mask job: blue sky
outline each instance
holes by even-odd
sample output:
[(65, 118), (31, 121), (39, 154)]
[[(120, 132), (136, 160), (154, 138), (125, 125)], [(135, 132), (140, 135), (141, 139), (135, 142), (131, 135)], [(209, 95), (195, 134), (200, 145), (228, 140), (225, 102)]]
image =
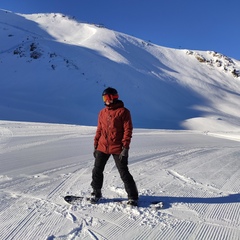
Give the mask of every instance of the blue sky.
[(238, 0), (142, 0), (120, 0), (118, 1), (110, 0), (24, 0), (1, 0), (0, 4), (0, 8), (21, 13), (43, 13), (48, 12), (61, 13), (75, 17), (79, 21), (87, 22), (91, 23), (104, 24), (107, 28), (128, 34), (156, 44), (162, 46), (179, 49), (204, 50), (212, 50), (240, 60), (240, 1)]

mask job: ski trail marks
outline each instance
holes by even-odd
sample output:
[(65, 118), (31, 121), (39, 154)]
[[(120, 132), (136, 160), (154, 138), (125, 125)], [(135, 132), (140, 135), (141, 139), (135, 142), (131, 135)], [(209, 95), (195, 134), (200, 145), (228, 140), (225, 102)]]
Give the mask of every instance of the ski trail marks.
[[(40, 239), (39, 236), (43, 236), (44, 232), (52, 232), (52, 226), (56, 226), (59, 231), (59, 222), (62, 222), (62, 216), (56, 213), (57, 206), (45, 201), (22, 197), (21, 197), (16, 200), (15, 205), (12, 205), (1, 214), (0, 217), (1, 225), (2, 227), (0, 231), (0, 239), (24, 239), (28, 240), (33, 239)], [(50, 208), (53, 214), (48, 213)], [(46, 220), (49, 224), (44, 224)], [(17, 219), (17, 221), (13, 221), (13, 219)]]

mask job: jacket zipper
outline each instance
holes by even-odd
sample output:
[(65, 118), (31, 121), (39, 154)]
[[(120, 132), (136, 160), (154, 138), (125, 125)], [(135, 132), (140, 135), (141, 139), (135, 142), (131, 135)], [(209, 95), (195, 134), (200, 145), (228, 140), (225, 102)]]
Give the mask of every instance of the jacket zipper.
[(109, 134), (110, 120), (111, 115), (110, 115), (108, 111), (107, 124), (107, 135), (106, 140), (107, 138), (107, 152), (109, 155), (109, 138), (110, 134)]

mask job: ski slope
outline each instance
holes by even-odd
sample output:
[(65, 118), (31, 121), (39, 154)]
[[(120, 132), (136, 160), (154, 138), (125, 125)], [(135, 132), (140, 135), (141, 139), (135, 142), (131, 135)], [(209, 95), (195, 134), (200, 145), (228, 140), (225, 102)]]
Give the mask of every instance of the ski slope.
[[(134, 129), (129, 162), (129, 168), (135, 179), (140, 193), (140, 207), (131, 209), (119, 203), (110, 202), (114, 198), (126, 199), (126, 194), (116, 168), (111, 157), (106, 167), (103, 192), (106, 202), (96, 205), (92, 205), (85, 201), (74, 206), (68, 204), (62, 199), (65, 194), (84, 195), (88, 196), (90, 192), (91, 172), (93, 165), (92, 146), (96, 127), (56, 124), (31, 123), (0, 121), (0, 157), (1, 161), (0, 180), (0, 239), (48, 240), (93, 239), (173, 239), (194, 239), (229, 240), (240, 239), (240, 191), (239, 132), (223, 132), (211, 137), (210, 133), (198, 131), (185, 131)], [(165, 204), (165, 209), (152, 209), (145, 203), (161, 199)]]

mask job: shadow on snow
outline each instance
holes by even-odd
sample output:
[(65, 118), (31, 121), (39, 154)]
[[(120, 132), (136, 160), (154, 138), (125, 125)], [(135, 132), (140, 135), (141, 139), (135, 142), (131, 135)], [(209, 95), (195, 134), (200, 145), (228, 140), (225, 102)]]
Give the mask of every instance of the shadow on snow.
[(181, 197), (161, 196), (144, 196), (144, 195), (139, 197), (139, 206), (145, 208), (149, 207), (150, 206), (152, 202), (157, 202), (162, 201), (164, 205), (164, 209), (169, 208), (170, 208), (172, 204), (176, 203), (191, 204), (220, 204), (239, 203), (240, 201), (240, 194), (238, 193), (236, 194), (231, 194), (226, 196), (212, 197), (206, 197), (208, 198), (200, 197)]

